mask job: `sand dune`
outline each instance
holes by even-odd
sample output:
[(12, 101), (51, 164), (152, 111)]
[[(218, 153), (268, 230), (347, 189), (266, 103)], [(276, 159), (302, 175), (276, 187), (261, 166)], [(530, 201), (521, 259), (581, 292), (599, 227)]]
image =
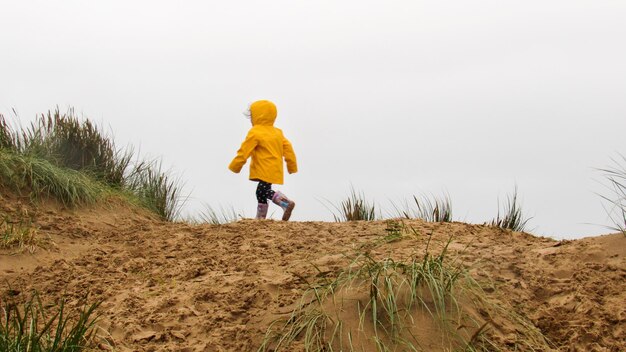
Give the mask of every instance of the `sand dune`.
[[(118, 351), (256, 351), (272, 321), (288, 315), (310, 283), (322, 274), (331, 276), (348, 265), (351, 257), (360, 247), (379, 242), (370, 249), (373, 257), (401, 260), (423, 254), (430, 237), (430, 250), (436, 252), (452, 237), (448, 257), (465, 265), (475, 279), (487, 284), (483, 286), (490, 297), (503, 302), (525, 316), (561, 351), (626, 351), (626, 236), (614, 234), (572, 241), (557, 241), (485, 226), (460, 223), (428, 223), (416, 220), (404, 221), (414, 232), (395, 241), (379, 243), (389, 225), (387, 221), (336, 223), (312, 222), (282, 222), (245, 220), (225, 225), (195, 225), (163, 222), (140, 210), (120, 204), (66, 211), (53, 204), (31, 205), (24, 200), (5, 195), (0, 201), (0, 211), (10, 214), (27, 214), (32, 218), (40, 236), (49, 236), (52, 244), (33, 253), (11, 254), (9, 249), (0, 253), (0, 277), (3, 293), (9, 286), (24, 297), (33, 289), (50, 301), (63, 295), (70, 298), (70, 306), (101, 300), (100, 334)], [(504, 328), (492, 327), (494, 338), (504, 341), (511, 338)]]

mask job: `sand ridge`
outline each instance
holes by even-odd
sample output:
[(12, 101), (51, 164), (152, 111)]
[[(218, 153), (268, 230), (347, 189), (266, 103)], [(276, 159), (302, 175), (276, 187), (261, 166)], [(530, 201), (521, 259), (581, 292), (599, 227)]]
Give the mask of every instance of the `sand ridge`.
[[(86, 301), (102, 300), (100, 326), (102, 334), (117, 351), (256, 351), (271, 321), (287, 315), (307, 287), (307, 281), (314, 281), (322, 272), (330, 275), (348, 265), (350, 255), (386, 236), (387, 221), (336, 223), (312, 222), (284, 222), (245, 220), (225, 225), (196, 225), (162, 222), (144, 211), (120, 204), (69, 211), (51, 205), (34, 207), (5, 198), (0, 200), (4, 213), (18, 212), (27, 207), (42, 235), (49, 236), (55, 244), (44, 250), (16, 255), (0, 253), (0, 279), (25, 296), (34, 288), (50, 301), (63, 295), (70, 298), (69, 305), (79, 306)], [(372, 255), (382, 258), (389, 256), (399, 260), (423, 254), (429, 237), (434, 252), (443, 246), (451, 236), (450, 255), (466, 265), (477, 280), (487, 283), (486, 291), (496, 299), (504, 300), (524, 314), (562, 351), (624, 351), (626, 345), (626, 236), (616, 234), (573, 241), (557, 241), (480, 225), (457, 223), (428, 223), (412, 219), (404, 223), (418, 235), (372, 247)]]

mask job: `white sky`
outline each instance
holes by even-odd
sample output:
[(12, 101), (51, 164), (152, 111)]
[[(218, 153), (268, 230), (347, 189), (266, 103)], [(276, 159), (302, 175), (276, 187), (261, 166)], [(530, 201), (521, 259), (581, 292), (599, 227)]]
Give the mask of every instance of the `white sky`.
[[(451, 194), (455, 219), (476, 223), (488, 221), (497, 215), (498, 203), (518, 185), (525, 213), (533, 218), (528, 225), (538, 234), (566, 238), (605, 233), (609, 223), (597, 192), (604, 192), (598, 167), (607, 167), (618, 152), (626, 153), (626, 20), (626, 2), (617, 0), (499, 1), (298, 1), (0, 1), (0, 113), (11, 119), (15, 108), (23, 125), (49, 109), (74, 107), (78, 112), (112, 130), (119, 145), (137, 145), (144, 156), (162, 157), (165, 164), (182, 177), (191, 196), (186, 212), (195, 213), (206, 203), (218, 208), (232, 206), (252, 217), (256, 209), (255, 184), (247, 180), (248, 166), (237, 176), (226, 169), (247, 132), (250, 123), (240, 114), (252, 100), (267, 99), (276, 102), (279, 112), (276, 124), (292, 142), (298, 157), (300, 173), (286, 176), (286, 185), (277, 187), (297, 202), (293, 220), (332, 220), (332, 215), (323, 199), (336, 203), (348, 196), (351, 184), (383, 208), (420, 193)], [(275, 219), (281, 213), (272, 205)]]

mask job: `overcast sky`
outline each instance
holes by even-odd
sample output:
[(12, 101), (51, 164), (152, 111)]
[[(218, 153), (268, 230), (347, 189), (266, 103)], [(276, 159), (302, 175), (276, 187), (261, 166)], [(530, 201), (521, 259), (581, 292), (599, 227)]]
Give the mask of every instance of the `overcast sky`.
[[(335, 204), (347, 196), (352, 185), (384, 209), (413, 195), (450, 193), (456, 220), (482, 224), (497, 215), (499, 204), (517, 187), (534, 233), (563, 239), (609, 232), (601, 225), (609, 225), (600, 197), (602, 177), (594, 168), (606, 167), (617, 153), (626, 153), (626, 2), (616, 0), (498, 1), (352, 1), (14, 1), (0, 0), (0, 112), (25, 124), (49, 109), (74, 107), (77, 112), (112, 130), (119, 145), (135, 145), (145, 157), (162, 157), (165, 165), (182, 177), (191, 196), (185, 211), (192, 213), (202, 210), (202, 204), (231, 207), (254, 217), (256, 184), (247, 180), (248, 166), (238, 176), (226, 169), (251, 125), (240, 113), (255, 99), (270, 99), (279, 107), (276, 124), (292, 142), (298, 158), (300, 173), (286, 176), (286, 185), (276, 186), (297, 202), (292, 220), (332, 220), (326, 199)], [(281, 215), (273, 205), (274, 219)]]

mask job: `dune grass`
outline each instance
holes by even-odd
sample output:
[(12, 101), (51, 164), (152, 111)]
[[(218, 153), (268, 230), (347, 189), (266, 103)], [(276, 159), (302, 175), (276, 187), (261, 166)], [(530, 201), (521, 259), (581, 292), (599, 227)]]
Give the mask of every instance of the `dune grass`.
[(116, 147), (114, 140), (88, 119), (79, 119), (71, 109), (65, 115), (57, 109), (41, 116), (27, 128), (13, 128), (0, 114), (0, 179), (4, 185), (16, 192), (27, 192), (34, 198), (45, 196), (52, 197), (71, 207), (94, 202), (114, 191), (132, 195), (138, 199), (138, 203), (161, 216), (165, 220), (172, 221), (177, 218), (185, 198), (181, 196), (182, 186), (179, 179), (173, 178), (169, 173), (162, 170), (160, 162), (152, 161), (133, 161), (134, 153), (132, 149), (124, 150)]
[(0, 135), (5, 135), (3, 144), (22, 155), (27, 155), (47, 160), (58, 166), (87, 173), (96, 179), (104, 182), (111, 186), (121, 186), (124, 179), (124, 175), (131, 162), (134, 153), (117, 148), (113, 138), (103, 133), (102, 129), (87, 119), (80, 120), (71, 108), (65, 115), (58, 110), (48, 111), (47, 115), (41, 115), (27, 128), (14, 132), (5, 121), (0, 124), (3, 130)]
[(36, 228), (34, 228), (30, 219), (21, 219), (17, 220), (6, 214), (0, 214), (0, 249), (15, 249), (17, 253), (25, 251), (32, 253), (39, 247), (45, 247), (50, 242), (45, 238), (38, 236)]
[(150, 162), (141, 162), (135, 165), (130, 173), (124, 179), (124, 189), (128, 190), (137, 197), (142, 205), (156, 213), (164, 220), (172, 221), (178, 218), (183, 204), (186, 199), (181, 193), (182, 186), (180, 179), (173, 177), (170, 172), (163, 171), (162, 164), (158, 161), (152, 161)]
[(195, 220), (195, 222), (206, 223), (216, 225), (225, 224), (235, 222), (243, 216), (238, 214), (234, 207), (228, 207), (226, 208), (221, 206), (217, 209), (207, 204), (204, 205), (204, 210), (200, 212), (198, 219)]
[(15, 150), (17, 149), (18, 142), (16, 133), (14, 133), (13, 129), (7, 122), (0, 113), (0, 149), (4, 149)]
[[(496, 316), (516, 326), (516, 350), (539, 351), (551, 350), (547, 340), (533, 325), (513, 312), (488, 298), (478, 283), (474, 281), (465, 268), (446, 258), (450, 239), (438, 255), (428, 254), (429, 236), (425, 255), (401, 261), (388, 258), (377, 259), (367, 251), (357, 253), (350, 264), (333, 279), (324, 277), (320, 282), (310, 284), (299, 303), (288, 318), (275, 320), (269, 328), (258, 351), (290, 351), (295, 349), (309, 351), (430, 351), (434, 346), (452, 351), (488, 351), (509, 350), (509, 346), (501, 345), (501, 341), (490, 338), (490, 329), (496, 329), (491, 318)], [(397, 235), (398, 227), (391, 226), (390, 231)]]
[(370, 221), (376, 220), (376, 212), (375, 205), (365, 200), (365, 197), (363, 193), (358, 193), (352, 186), (351, 188), (350, 195), (344, 200), (339, 203), (339, 205), (331, 205), (337, 211), (332, 213), (336, 222), (357, 221), (361, 220)]
[(65, 303), (62, 299), (55, 307), (53, 312), (45, 308), (37, 294), (33, 294), (27, 302), (20, 304), (16, 303), (9, 297), (2, 300), (0, 308), (0, 351), (13, 352), (31, 352), (44, 351), (49, 352), (82, 351), (89, 346), (93, 337), (98, 316), (95, 312), (100, 303), (95, 303), (84, 307), (77, 312), (67, 312)]
[(52, 197), (67, 206), (73, 207), (78, 205), (94, 203), (103, 193), (104, 185), (78, 171), (57, 166), (44, 159), (26, 155), (17, 154), (4, 149), (0, 149), (0, 180), (2, 184), (19, 193), (27, 192), (29, 196), (35, 200), (41, 197)]
[(619, 154), (620, 159), (616, 158), (612, 158), (613, 165), (608, 168), (600, 169), (609, 184), (605, 186), (610, 190), (610, 195), (599, 195), (609, 204), (604, 206), (608, 216), (615, 226), (610, 227), (610, 229), (621, 232), (626, 237), (626, 156)]
[(516, 186), (512, 195), (507, 196), (507, 200), (502, 211), (498, 208), (498, 213), (496, 218), (491, 220), (489, 224), (492, 226), (521, 232), (525, 230), (527, 224), (530, 219), (525, 217), (522, 212), (521, 206), (518, 200), (518, 190)]
[(424, 195), (418, 198), (414, 194), (412, 203), (405, 202), (401, 208), (392, 202), (392, 206), (394, 210), (393, 216), (409, 219), (420, 219), (429, 222), (452, 222), (452, 205), (450, 195), (446, 194), (440, 198), (432, 195), (430, 196)]

